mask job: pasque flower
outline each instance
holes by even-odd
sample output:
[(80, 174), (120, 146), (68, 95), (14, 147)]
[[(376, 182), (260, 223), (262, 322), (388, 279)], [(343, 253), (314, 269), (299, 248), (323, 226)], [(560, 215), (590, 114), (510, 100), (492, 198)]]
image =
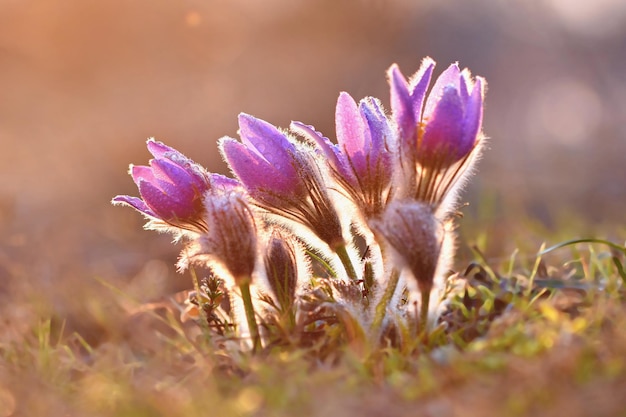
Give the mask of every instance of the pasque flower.
[(435, 216), (431, 206), (418, 201), (408, 200), (394, 200), (386, 209), (381, 218), (375, 219), (370, 223), (377, 234), (381, 235), (389, 244), (396, 255), (395, 265), (406, 268), (410, 271), (417, 283), (417, 287), (421, 296), (421, 322), (425, 323), (428, 312), (430, 295), (434, 287), (436, 275), (445, 265), (440, 261), (447, 261), (441, 257), (443, 253), (446, 257), (450, 252), (451, 243), (447, 221), (439, 219)]
[(397, 127), (398, 143), (398, 150), (405, 173), (402, 187), (407, 196), (437, 204), (441, 202), (460, 177), (468, 171), (476, 155), (472, 155), (479, 144), (482, 120), (485, 81), (480, 77), (472, 78), (468, 70), (461, 71), (456, 63), (451, 65), (439, 76), (427, 97), (426, 92), (435, 64), (432, 59), (426, 58), (418, 72), (408, 81), (402, 74), (397, 65), (392, 65), (388, 72), (391, 94), (392, 117)]
[(243, 190), (234, 188), (225, 190), (214, 187), (205, 194), (204, 203), (206, 210), (205, 215), (208, 231), (200, 236), (188, 252), (192, 263), (195, 258), (205, 261), (220, 276), (231, 276), (237, 285), (250, 281), (254, 270), (257, 254), (258, 232), (254, 215)]
[(176, 150), (151, 138), (147, 142), (147, 148), (154, 157), (149, 162), (149, 166), (139, 166), (131, 165), (129, 171), (139, 190), (141, 198), (124, 195), (119, 195), (113, 198), (112, 203), (129, 205), (150, 218), (181, 229), (197, 232), (203, 232), (207, 229), (204, 217), (203, 197), (205, 192), (210, 189), (212, 183), (220, 187), (230, 187), (238, 183), (236, 181), (217, 174), (209, 174), (199, 165)]
[(340, 221), (333, 207), (320, 171), (309, 149), (293, 142), (282, 132), (269, 123), (242, 113), (239, 117), (239, 133), (242, 142), (227, 137), (220, 140), (220, 148), (225, 159), (234, 173), (259, 206), (268, 212), (278, 215), (307, 227), (334, 250), (344, 243)]
[(260, 338), (251, 296), (251, 288), (258, 252), (258, 231), (253, 210), (248, 203), (248, 197), (241, 188), (224, 189), (213, 187), (205, 195), (204, 204), (206, 208), (206, 222), (208, 226), (208, 231), (197, 238), (184, 252), (179, 265), (184, 268), (188, 263), (199, 263), (206, 266), (228, 282), (231, 289), (239, 288), (247, 323), (255, 350), (260, 347)]
[(242, 113), (239, 117), (239, 134), (241, 138), (241, 143), (234, 139), (226, 137), (220, 141), (220, 147), (225, 158), (230, 167), (253, 197), (258, 201), (268, 205), (278, 205), (286, 198), (303, 198), (307, 195), (305, 185), (298, 175), (298, 168), (295, 162), (296, 146), (288, 140), (285, 134), (267, 122)]
[(315, 141), (321, 150), (329, 166), (334, 178), (345, 190), (366, 218), (381, 214), (387, 199), (392, 175), (392, 157), (386, 146), (392, 132), (381, 105), (377, 99), (370, 97), (361, 100), (358, 105), (348, 93), (342, 92), (337, 103), (335, 116), (337, 141), (337, 146), (311, 127), (295, 121), (291, 126), (294, 131)]
[(272, 231), (264, 256), (264, 264), (269, 286), (282, 311), (288, 311), (294, 305), (298, 278), (298, 275), (306, 271), (299, 271), (298, 253), (301, 249), (295, 238), (277, 228)]

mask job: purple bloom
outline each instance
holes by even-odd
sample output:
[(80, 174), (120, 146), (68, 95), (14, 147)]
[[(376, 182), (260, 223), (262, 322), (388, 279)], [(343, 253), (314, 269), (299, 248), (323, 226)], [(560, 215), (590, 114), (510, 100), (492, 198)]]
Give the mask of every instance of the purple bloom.
[(302, 196), (307, 192), (294, 164), (295, 147), (282, 132), (272, 125), (264, 121), (242, 113), (239, 117), (239, 133), (242, 143), (230, 138), (223, 138), (220, 142), (222, 153), (232, 170), (253, 197), (258, 200), (270, 204), (274, 204), (288, 196)]
[(287, 136), (271, 124), (246, 114), (240, 114), (239, 120), (241, 143), (231, 138), (223, 138), (220, 142), (221, 151), (230, 168), (259, 206), (269, 212), (308, 227), (319, 238), (333, 249), (344, 244), (340, 222), (329, 197), (320, 171), (310, 149), (292, 142)]
[(434, 67), (433, 59), (426, 58), (410, 84), (394, 64), (388, 71), (391, 90), (391, 100), (393, 117), (397, 125), (400, 144), (400, 152), (424, 166), (436, 169), (444, 169), (466, 157), (474, 147), (481, 129), (484, 94), (484, 80), (479, 76), (473, 81), (468, 70), (461, 71), (456, 63), (452, 65), (441, 74), (435, 83), (424, 104), (425, 93)]
[(139, 190), (141, 198), (124, 195), (117, 196), (111, 201), (115, 204), (125, 204), (152, 218), (178, 228), (197, 232), (206, 231), (206, 226), (203, 216), (203, 195), (211, 186), (211, 182), (223, 187), (232, 186), (235, 181), (216, 174), (209, 175), (204, 169), (176, 150), (150, 138), (147, 142), (148, 149), (155, 158), (149, 161), (149, 166), (130, 166), (130, 173)]
[(336, 131), (338, 145), (334, 144), (310, 127), (297, 122), (292, 123), (292, 129), (304, 136), (314, 140), (320, 148), (335, 178), (346, 190), (367, 218), (382, 212), (392, 175), (392, 158), (387, 149), (387, 141), (391, 134), (388, 121), (378, 100), (370, 97), (362, 100), (358, 105), (350, 95), (344, 92), (339, 95), (336, 110)]
[[(422, 118), (422, 108), (427, 89), (430, 82), (435, 63), (431, 58), (425, 58), (418, 72), (408, 82), (395, 63), (388, 69), (388, 76), (391, 96), (390, 100), (393, 118), (397, 125), (398, 133), (402, 145), (415, 147), (417, 138), (417, 128)], [(401, 149), (405, 152), (409, 149)]]
[(370, 178), (378, 174), (376, 168), (381, 163), (385, 168), (382, 173), (387, 181), (391, 175), (390, 171), (391, 163), (389, 155), (385, 151), (385, 141), (388, 134), (388, 126), (386, 118), (378, 102), (374, 99), (364, 99), (357, 105), (353, 98), (347, 93), (341, 93), (338, 100), (335, 114), (337, 139), (339, 146), (343, 148), (347, 160), (358, 178)]
[(331, 169), (336, 177), (341, 179), (349, 184), (349, 187), (355, 187), (359, 184), (354, 173), (339, 146), (334, 144), (320, 132), (316, 131), (314, 127), (300, 122), (293, 121), (290, 126), (291, 130), (295, 133), (307, 139), (318, 146)]
[(438, 207), (441, 213), (448, 213), (452, 211), (458, 190), (463, 182), (462, 178), (468, 174), (476, 160), (481, 148), (480, 143), (485, 81), (480, 77), (472, 78), (468, 70), (461, 71), (457, 64), (453, 64), (439, 76), (427, 97), (426, 93), (435, 63), (432, 59), (426, 58), (418, 72), (408, 82), (395, 64), (388, 71), (391, 94), (392, 117), (396, 125), (397, 141), (394, 147), (397, 154), (397, 171), (401, 173), (397, 178), (398, 198), (409, 198), (423, 201)]

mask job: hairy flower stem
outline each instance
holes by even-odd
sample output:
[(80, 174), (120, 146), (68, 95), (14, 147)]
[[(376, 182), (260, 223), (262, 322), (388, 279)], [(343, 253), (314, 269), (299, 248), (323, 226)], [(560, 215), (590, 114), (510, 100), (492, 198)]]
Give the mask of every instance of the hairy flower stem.
[(387, 309), (387, 307), (395, 292), (399, 280), (400, 274), (398, 270), (394, 269), (392, 272), (382, 297), (376, 307), (373, 321), (370, 330), (373, 344), (378, 342), (379, 335)]
[(253, 341), (253, 352), (256, 352), (261, 346), (259, 333), (251, 298), (250, 287), (250, 282), (246, 282), (242, 284), (241, 283), (240, 288), (242, 297), (246, 316), (250, 332), (251, 337)]
[(341, 261), (347, 274), (350, 279), (355, 281), (358, 279), (353, 265), (348, 254), (347, 249), (345, 245), (340, 245), (335, 248), (336, 255), (337, 254)]
[(432, 289), (432, 285), (427, 288), (421, 288), (421, 301), (419, 323), (419, 332), (424, 333), (427, 331), (430, 295)]

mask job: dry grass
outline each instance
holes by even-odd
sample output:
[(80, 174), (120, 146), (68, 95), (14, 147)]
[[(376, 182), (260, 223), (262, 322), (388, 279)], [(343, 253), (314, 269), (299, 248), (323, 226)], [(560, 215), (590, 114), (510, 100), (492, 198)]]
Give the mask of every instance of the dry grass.
[[(45, 292), (34, 292), (27, 278), (10, 280), (2, 299), (3, 326), (0, 347), (0, 415), (180, 416), (199, 415), (241, 416), (252, 415), (386, 415), (477, 416), (528, 415), (611, 416), (626, 412), (622, 394), (626, 388), (626, 309), (622, 279), (610, 256), (624, 257), (597, 244), (581, 244), (545, 255), (550, 259), (513, 259), (490, 265), (476, 252), (476, 263), (466, 271), (467, 292), (457, 298), (444, 318), (449, 328), (416, 343), (364, 353), (353, 345), (336, 346), (321, 358), (319, 346), (307, 348), (272, 348), (255, 355), (239, 352), (234, 343), (207, 337), (207, 332), (194, 322), (180, 323), (176, 300), (168, 296), (146, 304), (131, 285), (121, 290), (107, 280), (86, 276), (83, 285), (64, 289), (69, 306), (76, 295), (73, 313), (61, 313)], [(27, 271), (13, 262), (12, 275)]]

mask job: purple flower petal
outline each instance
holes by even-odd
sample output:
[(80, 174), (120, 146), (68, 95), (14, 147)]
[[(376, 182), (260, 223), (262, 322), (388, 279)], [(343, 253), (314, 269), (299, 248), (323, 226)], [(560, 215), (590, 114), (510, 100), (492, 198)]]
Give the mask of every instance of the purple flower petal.
[(460, 84), (461, 72), (456, 62), (447, 68), (437, 79), (426, 101), (424, 112), (424, 117), (428, 118), (434, 110), (435, 107), (444, 94), (444, 90), (448, 87), (451, 86), (458, 91), (460, 88)]
[(290, 176), (286, 175), (257, 153), (232, 138), (223, 138), (220, 142), (220, 146), (222, 153), (231, 169), (251, 194), (258, 194), (257, 191), (267, 191), (271, 190), (277, 193), (286, 194), (299, 193), (302, 186), (298, 176), (294, 174)]
[(214, 173), (210, 175), (210, 179), (211, 187), (216, 187), (224, 191), (232, 189), (243, 186), (240, 182), (235, 179), (219, 174)]
[(484, 94), (483, 79), (478, 76), (473, 86), (472, 93), (466, 101), (464, 125), (464, 133), (463, 142), (469, 142), (473, 145), (481, 128), (482, 122), (483, 108)]
[(348, 158), (358, 174), (362, 173), (367, 171), (367, 162), (366, 155), (371, 147), (371, 137), (366, 121), (360, 111), (355, 101), (349, 94), (342, 92), (339, 97), (336, 109), (336, 131), (338, 144), (343, 148)]
[(392, 65), (388, 71), (389, 82), (390, 84), (392, 117), (396, 124), (398, 131), (400, 152), (410, 158), (413, 152), (417, 135), (418, 125), (422, 118), (422, 110), (427, 89), (430, 82), (435, 63), (431, 58), (425, 58), (422, 63), (417, 73), (411, 79), (411, 83), (407, 82), (405, 78), (400, 71), (397, 65)]
[(125, 204), (130, 206), (136, 210), (152, 217), (157, 217), (155, 213), (145, 204), (143, 200), (139, 198), (126, 195), (118, 195), (112, 199), (112, 204)]
[(388, 71), (388, 75), (390, 86), (390, 100), (393, 117), (397, 125), (402, 137), (406, 137), (410, 132), (414, 131), (417, 121), (411, 99), (408, 83), (396, 64), (393, 64)]
[(464, 70), (459, 78), (459, 91), (461, 98), (464, 103), (466, 103), (469, 98), (469, 95), (468, 84), (471, 84), (471, 79), (469, 73), (469, 71), (465, 70)]
[(379, 163), (379, 159), (389, 160), (384, 164), (391, 164), (390, 156), (386, 149), (387, 145), (386, 141), (390, 134), (389, 122), (378, 100), (370, 97), (362, 100), (359, 104), (359, 110), (365, 119), (370, 135), (371, 144), (368, 150), (368, 162), (370, 166), (375, 166)]
[(354, 186), (357, 184), (357, 181), (345, 158), (345, 157), (337, 145), (333, 144), (329, 139), (318, 132), (311, 126), (298, 122), (292, 122), (290, 126), (292, 131), (316, 143), (323, 155), (328, 161), (329, 166), (340, 176)]
[(331, 159), (333, 164), (340, 158), (340, 153), (336, 146), (326, 137), (321, 134), (320, 132), (316, 131), (314, 127), (297, 121), (292, 121), (289, 128), (295, 133), (300, 135), (312, 142), (316, 143), (327, 158)]
[(156, 158), (162, 158), (166, 156), (166, 154), (176, 154), (182, 156), (180, 152), (166, 145), (161, 142), (157, 141), (153, 138), (149, 138), (147, 142), (147, 147), (150, 153)]
[(192, 186), (193, 180), (187, 171), (176, 164), (167, 159), (155, 159), (150, 161), (150, 164), (155, 180), (166, 182), (173, 185), (178, 184), (185, 186)]
[(166, 145), (151, 138), (148, 140), (147, 145), (148, 149), (157, 160), (168, 160), (177, 165), (187, 172), (188, 175), (191, 176), (196, 187), (201, 190), (207, 188), (208, 180), (206, 172), (197, 164), (178, 151)]
[(297, 175), (295, 168), (291, 164), (292, 159), (291, 155), (295, 152), (295, 146), (275, 127), (267, 122), (249, 115), (243, 113), (239, 115), (239, 134), (244, 145), (253, 152), (271, 164), (285, 176), (293, 176)]
[(418, 159), (425, 164), (435, 164), (444, 163), (447, 165), (460, 159), (472, 148), (469, 143), (463, 143), (463, 127), (464, 109), (458, 92), (453, 86), (449, 86), (444, 89), (443, 94), (437, 103), (430, 118), (426, 121), (426, 125), (423, 136), (418, 146)]
[(184, 219), (192, 217), (194, 216), (196, 207), (194, 205), (179, 201), (173, 196), (167, 194), (161, 189), (151, 183), (144, 181), (140, 181), (138, 188), (141, 196), (148, 207), (161, 219)]
[(413, 114), (416, 121), (420, 121), (423, 104), (426, 94), (426, 92), (430, 83), (433, 71), (435, 66), (435, 61), (428, 57), (423, 60), (419, 69), (411, 78), (410, 85), (411, 106), (413, 110)]
[(191, 204), (196, 196), (200, 191), (195, 188), (193, 179), (187, 171), (177, 165), (166, 159), (155, 159), (150, 162), (154, 176), (156, 181), (151, 181), (150, 183), (167, 195), (173, 200), (183, 202), (187, 201)]
[(137, 186), (140, 181), (145, 181), (152, 182), (156, 181), (153, 173), (151, 167), (145, 166), (136, 166), (131, 164), (130, 169), (130, 174), (134, 181)]

